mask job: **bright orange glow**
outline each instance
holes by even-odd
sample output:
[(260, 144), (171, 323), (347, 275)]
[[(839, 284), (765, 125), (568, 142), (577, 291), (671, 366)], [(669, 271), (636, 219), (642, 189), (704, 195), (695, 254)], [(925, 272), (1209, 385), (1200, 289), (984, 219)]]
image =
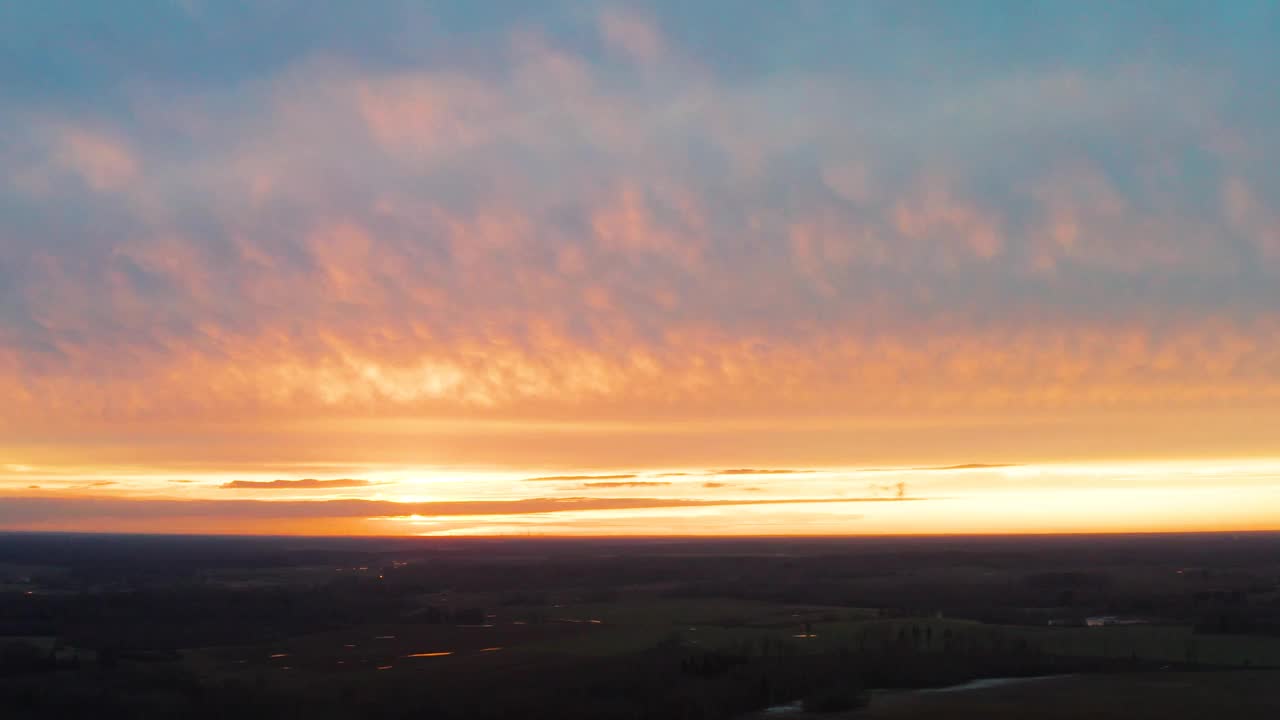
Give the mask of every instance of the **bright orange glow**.
[(1280, 498), (1280, 460), (980, 465), (831, 469), (790, 468), (656, 469), (555, 475), (473, 470), (346, 468), (362, 480), (281, 479), (271, 475), (187, 473), (178, 483), (170, 473), (56, 471), (51, 468), (9, 465), (0, 477), (0, 487), (12, 499), (0, 520), (15, 530), (392, 535), (792, 535), (1192, 531), (1276, 529)]

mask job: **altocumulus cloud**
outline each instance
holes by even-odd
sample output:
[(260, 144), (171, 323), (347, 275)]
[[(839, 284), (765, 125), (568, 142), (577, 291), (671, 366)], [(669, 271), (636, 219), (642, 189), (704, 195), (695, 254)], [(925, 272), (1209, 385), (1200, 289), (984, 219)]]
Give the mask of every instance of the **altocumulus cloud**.
[[(915, 14), (873, 2), (819, 12), (668, 2), (589, 9), (552, 1), (500, 16), (476, 3), (325, 8), (295, 0), (235, 12), (123, 9), (67, 19), (38, 4), (0, 24), (0, 44), (12, 51), (0, 75), (0, 159), (7, 171), (0, 190), (0, 429), (17, 444), (109, 437), (127, 422), (131, 437), (181, 437), (190, 449), (211, 446), (200, 428), (244, 423), (248, 431), (371, 416), (658, 423), (693, 417), (760, 419), (787, 428), (791, 419), (847, 415), (913, 417), (967, 413), (1096, 414), (1123, 407), (1148, 417), (1249, 403), (1274, 417), (1280, 405), (1280, 174), (1280, 101), (1268, 91), (1279, 56), (1274, 3), (1135, 8), (1102, 21), (1066, 2), (1027, 13), (982, 3)], [(258, 31), (288, 9), (300, 24), (286, 33)], [(464, 451), (468, 462), (491, 457), (489, 440)], [(1204, 50), (1196, 64), (1185, 61), (1188, 43)], [(796, 461), (722, 458), (703, 463)], [(1230, 29), (1209, 41), (1202, 27)]]

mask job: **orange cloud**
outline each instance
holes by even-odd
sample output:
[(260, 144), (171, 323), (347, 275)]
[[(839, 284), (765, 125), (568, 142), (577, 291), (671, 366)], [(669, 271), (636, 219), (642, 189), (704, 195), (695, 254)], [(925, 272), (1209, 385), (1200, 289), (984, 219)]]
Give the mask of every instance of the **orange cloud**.
[[(1278, 329), (1275, 321), (1197, 323), (1157, 332), (1141, 324), (978, 330), (942, 325), (868, 339), (852, 334), (746, 339), (701, 326), (669, 327), (660, 346), (627, 329), (586, 343), (564, 329), (544, 322), (542, 334), (513, 343), (495, 328), (448, 329), (447, 340), (399, 321), (328, 326), (317, 336), (290, 337), (284, 325), (263, 320), (259, 333), (211, 328), (203, 331), (198, 345), (172, 339), (134, 348), (108, 382), (99, 381), (103, 359), (90, 348), (65, 345), (59, 363), (41, 371), (10, 355), (0, 386), (9, 400), (3, 417), (26, 426), (144, 420), (163, 432), (170, 417), (214, 420), (357, 416), (373, 410), (443, 417), (483, 414), (533, 419), (702, 416), (724, 407), (749, 416), (799, 417), (838, 402), (846, 413), (1095, 409), (1202, 407), (1227, 403), (1271, 403), (1280, 393), (1280, 383), (1269, 373), (1279, 349), (1268, 343)], [(188, 391), (194, 381), (204, 389), (197, 397)]]
[(353, 479), (320, 479), (306, 478), (296, 480), (280, 479), (269, 481), (256, 481), (240, 480), (224, 483), (220, 487), (228, 489), (245, 489), (250, 490), (275, 489), (333, 489), (366, 487), (372, 484), (369, 480)]
[(76, 526), (79, 522), (124, 521), (173, 521), (187, 518), (255, 523), (262, 528), (275, 521), (366, 520), (411, 518), (417, 519), (494, 516), (519, 516), (583, 512), (712, 508), (731, 506), (852, 504), (893, 502), (919, 499), (869, 497), (754, 500), (704, 500), (645, 498), (587, 498), (583, 497), (539, 498), (504, 501), (460, 501), (425, 503), (351, 500), (297, 501), (131, 499), (100, 497), (41, 497), (17, 496), (4, 498), (0, 508), (0, 526), (16, 529), (28, 529)]
[(610, 475), (564, 475), (527, 478), (525, 482), (571, 481), (592, 480), (616, 480), (629, 479), (637, 477), (635, 474), (614, 474)]

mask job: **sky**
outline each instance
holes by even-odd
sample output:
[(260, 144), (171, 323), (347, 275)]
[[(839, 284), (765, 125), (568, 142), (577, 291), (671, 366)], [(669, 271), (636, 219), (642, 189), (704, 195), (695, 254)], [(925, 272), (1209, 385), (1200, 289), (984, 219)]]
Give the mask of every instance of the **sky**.
[(974, 533), (1280, 529), (1280, 6), (1272, 2), (707, 2), (186, 0), (16, 0), (0, 4), (0, 529), (140, 532), (585, 535)]

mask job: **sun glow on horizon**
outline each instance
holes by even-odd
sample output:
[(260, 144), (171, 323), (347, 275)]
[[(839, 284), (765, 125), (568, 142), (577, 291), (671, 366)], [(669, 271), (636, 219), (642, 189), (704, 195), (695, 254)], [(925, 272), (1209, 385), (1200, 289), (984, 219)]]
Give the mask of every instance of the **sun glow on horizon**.
[(1061, 532), (1245, 531), (1280, 530), (1280, 459), (1014, 464), (963, 463), (937, 466), (810, 468), (631, 469), (517, 472), (422, 468), (344, 468), (338, 477), (279, 477), (279, 473), (187, 474), (180, 482), (164, 469), (146, 473), (106, 470), (91, 474), (30, 466), (0, 474), (0, 494), (9, 498), (9, 512), (0, 511), (0, 522), (10, 529), (172, 531), (334, 534), (477, 536), (504, 535), (790, 535), (959, 534)]

